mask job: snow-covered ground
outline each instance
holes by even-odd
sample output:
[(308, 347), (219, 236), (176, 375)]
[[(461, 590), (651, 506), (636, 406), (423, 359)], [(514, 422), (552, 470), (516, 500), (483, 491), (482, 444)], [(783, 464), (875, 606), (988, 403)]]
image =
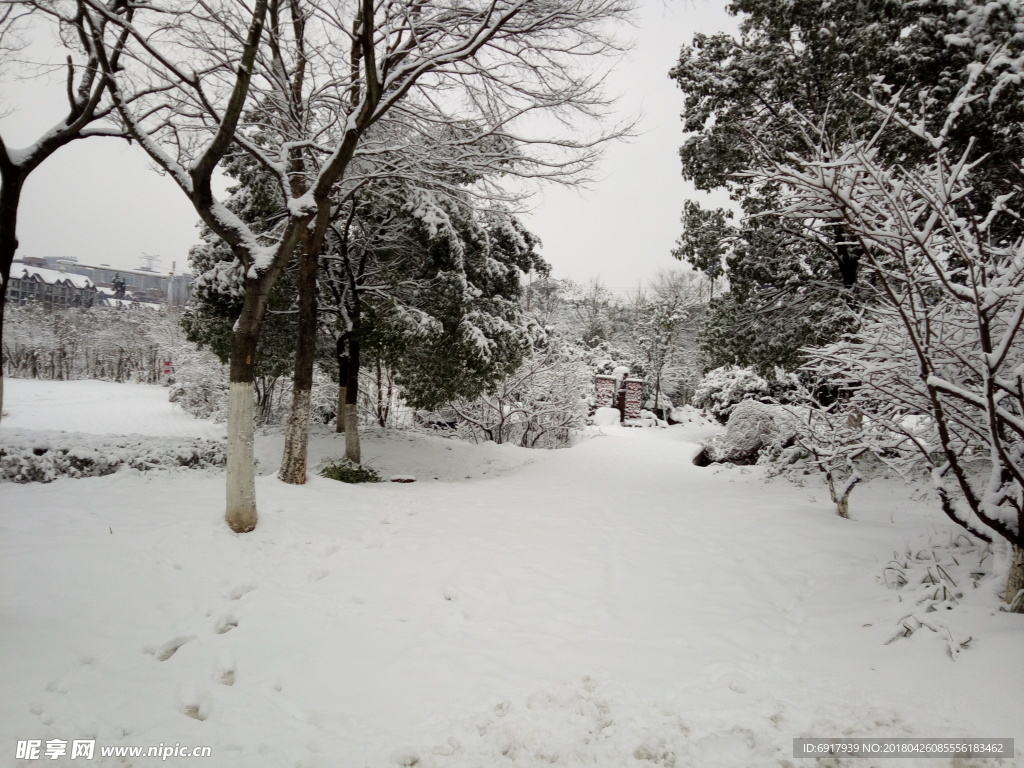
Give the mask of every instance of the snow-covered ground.
[[(816, 764), (791, 757), (794, 736), (1013, 737), (1018, 757), (1001, 762), (901, 759), (898, 766), (1024, 765), (1024, 618), (998, 611), (1003, 564), (968, 544), (928, 501), (891, 482), (876, 482), (853, 493), (851, 522), (837, 518), (820, 483), (765, 482), (760, 468), (697, 468), (689, 462), (708, 427), (696, 422), (666, 429), (602, 428), (570, 450), (546, 452), (396, 434), (369, 434), (363, 454), (386, 474), (415, 475), (417, 483), (350, 486), (313, 476), (303, 488), (284, 485), (273, 476), (281, 438), (260, 437), (260, 524), (254, 533), (236, 536), (222, 523), (223, 481), (212, 473), (120, 473), (105, 477), (0, 488), (0, 765), (36, 765), (14, 759), (17, 740), (97, 739), (95, 760), (45, 760), (46, 764), (482, 768), (551, 766), (740, 768)], [(165, 403), (159, 388), (84, 382), (7, 381), (5, 428), (213, 436), (223, 428), (194, 421)], [(209, 758), (100, 758), (99, 746), (160, 744), (212, 746)], [(314, 438), (313, 459), (343, 452), (343, 442), (325, 431)], [(962, 598), (919, 604), (927, 591), (948, 587)], [(856, 759), (821, 765), (893, 765), (889, 760)], [(918, 630), (892, 642), (906, 624)]]

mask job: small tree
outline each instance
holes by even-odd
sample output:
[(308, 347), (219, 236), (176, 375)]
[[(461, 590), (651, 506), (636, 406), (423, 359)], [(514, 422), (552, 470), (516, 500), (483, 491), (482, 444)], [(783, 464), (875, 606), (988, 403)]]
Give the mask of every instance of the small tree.
[(700, 282), (695, 275), (679, 273), (663, 273), (653, 283), (650, 296), (640, 292), (634, 299), (633, 306), (635, 321), (628, 335), (637, 359), (642, 362), (647, 375), (648, 383), (654, 394), (654, 410), (660, 411), (664, 393), (672, 391), (679, 380), (694, 377), (698, 370), (696, 350), (696, 335), (703, 308), (700, 292)]
[(983, 200), (971, 184), (985, 158), (971, 159), (971, 150), (951, 155), (946, 144), (961, 114), (974, 100), (972, 80), (947, 107), (945, 125), (936, 133), (929, 132), (926, 120), (907, 111), (899, 102), (874, 105), (887, 120), (930, 148), (930, 160), (907, 168), (887, 158), (875, 139), (835, 145), (826, 133), (807, 132), (809, 149), (803, 159), (766, 166), (759, 178), (788, 190), (783, 215), (804, 220), (841, 220), (863, 253), (875, 294), (857, 336), (815, 351), (819, 369), (857, 391), (853, 401), (872, 421), (901, 436), (930, 474), (945, 515), (985, 541), (1000, 537), (1012, 547), (1012, 564), (1004, 598), (1024, 611), (1024, 383), (1024, 241), (1011, 233), (1020, 217), (1013, 192)]
[(523, 362), (515, 372), (499, 381), (491, 390), (473, 399), (458, 399), (448, 405), (458, 417), (460, 431), (475, 441), (482, 439), (500, 444), (511, 443), (530, 448), (557, 448), (569, 445), (573, 431), (585, 425), (588, 408), (586, 396), (593, 378), (577, 348), (564, 344), (558, 337), (543, 337), (537, 340), (535, 352)]

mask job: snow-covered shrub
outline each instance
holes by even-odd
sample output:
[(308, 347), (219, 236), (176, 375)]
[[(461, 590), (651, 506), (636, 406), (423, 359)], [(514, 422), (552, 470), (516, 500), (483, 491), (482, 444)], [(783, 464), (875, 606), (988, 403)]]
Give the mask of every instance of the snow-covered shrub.
[(707, 411), (721, 423), (727, 423), (732, 409), (740, 402), (749, 399), (782, 404), (793, 402), (796, 394), (801, 388), (799, 380), (796, 375), (777, 368), (772, 378), (765, 378), (756, 373), (754, 369), (734, 366), (725, 366), (708, 372), (696, 387), (692, 400), (692, 405)]
[(358, 464), (346, 458), (333, 457), (324, 459), (316, 469), (317, 474), (323, 477), (346, 483), (375, 483), (383, 481), (380, 474), (372, 468), (364, 464)]
[(923, 629), (927, 629), (946, 641), (950, 656), (955, 660), (961, 651), (967, 648), (972, 638), (961, 635), (945, 618), (975, 595), (987, 591), (982, 587), (1000, 571), (992, 545), (978, 541), (962, 533), (955, 536), (950, 532), (949, 537), (932, 535), (927, 542), (913, 546), (909, 543), (900, 551), (896, 551), (878, 576), (878, 581), (889, 589), (900, 593), (892, 615), (898, 615), (895, 634), (889, 639), (889, 643), (908, 637)]
[(797, 430), (792, 413), (782, 406), (765, 404), (754, 400), (744, 400), (734, 407), (730, 415), (726, 432), (722, 435), (716, 435), (705, 447), (706, 458), (712, 462), (726, 462), (745, 465), (757, 463), (763, 451), (769, 450), (775, 453), (793, 443)]
[(176, 364), (168, 399), (195, 417), (220, 422), (226, 421), (228, 393), (228, 369), (212, 352), (184, 342), (177, 351)]
[(21, 483), (36, 482), (50, 482), (62, 476), (76, 478), (107, 475), (124, 468), (142, 470), (180, 468), (207, 468), (223, 466), (227, 460), (224, 441), (204, 438), (90, 435), (53, 431), (5, 430), (0, 435), (0, 481)]
[(731, 412), (741, 401), (749, 399), (759, 399), (768, 395), (769, 387), (767, 380), (757, 374), (753, 369), (734, 366), (724, 366), (708, 372), (697, 386), (693, 396), (693, 405), (707, 411), (722, 423), (727, 423)]
[(459, 400), (448, 405), (457, 417), (456, 431), (459, 436), (477, 442), (483, 440), (498, 443), (514, 443), (524, 447), (555, 448), (569, 446), (574, 432), (585, 425), (589, 407), (587, 396), (592, 393), (593, 381), (589, 368), (583, 363), (575, 347), (551, 341), (546, 348), (535, 351), (514, 374), (505, 378), (491, 391), (473, 400)]

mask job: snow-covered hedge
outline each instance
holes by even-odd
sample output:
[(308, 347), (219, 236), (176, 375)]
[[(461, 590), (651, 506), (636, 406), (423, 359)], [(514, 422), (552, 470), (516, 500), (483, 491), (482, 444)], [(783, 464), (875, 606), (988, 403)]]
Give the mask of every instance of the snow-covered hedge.
[(95, 435), (55, 431), (5, 430), (0, 436), (0, 482), (50, 482), (62, 476), (76, 478), (111, 474), (124, 467), (142, 470), (161, 468), (206, 468), (223, 466), (226, 461), (226, 448), (223, 441), (204, 438)]

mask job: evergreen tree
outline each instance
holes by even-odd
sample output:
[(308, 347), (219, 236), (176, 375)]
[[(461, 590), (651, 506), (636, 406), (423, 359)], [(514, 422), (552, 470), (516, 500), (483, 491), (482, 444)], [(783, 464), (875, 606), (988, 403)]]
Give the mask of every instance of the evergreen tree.
[[(779, 217), (778, 189), (752, 175), (827, 135), (835, 143), (879, 135), (876, 144), (889, 160), (914, 165), (925, 158), (921, 143), (886, 122), (872, 101), (895, 98), (927, 104), (948, 104), (970, 76), (988, 98), (976, 98), (962, 120), (951, 125), (950, 147), (960, 152), (970, 141), (995, 160), (978, 169), (975, 182), (989, 200), (1015, 185), (1018, 159), (1024, 152), (1024, 108), (1016, 81), (1007, 75), (1020, 70), (1020, 3), (984, 3), (976, 0), (807, 0), (781, 4), (770, 0), (735, 0), (728, 9), (742, 18), (739, 35), (695, 36), (670, 74), (687, 96), (683, 128), (690, 134), (680, 151), (684, 176), (702, 190), (727, 189), (743, 214), (734, 226), (725, 210), (706, 211), (690, 201), (683, 210), (683, 234), (674, 254), (716, 278), (723, 262), (731, 291), (712, 302), (702, 343), (709, 368), (727, 364), (753, 365), (769, 376), (777, 364), (791, 369), (800, 362), (799, 348), (829, 342), (855, 327), (861, 254), (840, 220)], [(948, 116), (941, 108), (926, 113), (936, 134)], [(990, 67), (971, 67), (986, 60)]]

